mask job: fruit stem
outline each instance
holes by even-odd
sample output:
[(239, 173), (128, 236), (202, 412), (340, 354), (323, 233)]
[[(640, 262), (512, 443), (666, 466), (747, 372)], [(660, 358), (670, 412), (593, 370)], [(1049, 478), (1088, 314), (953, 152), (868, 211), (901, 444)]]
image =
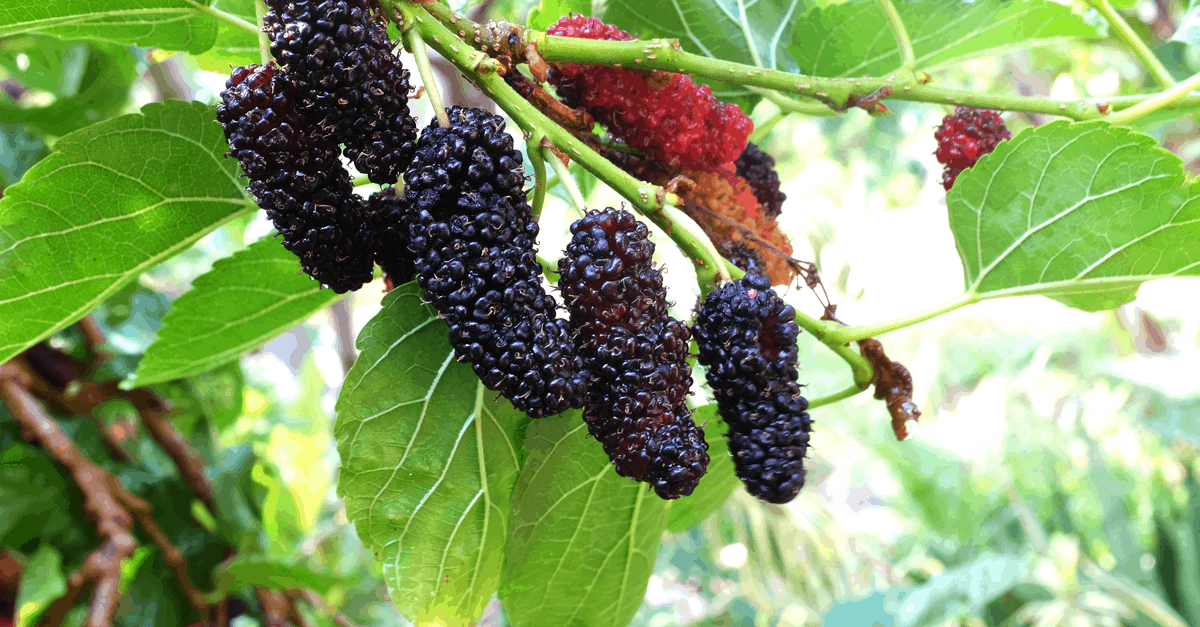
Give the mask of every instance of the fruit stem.
[(834, 394), (822, 397), (809, 401), (808, 406), (809, 410), (815, 409), (825, 405), (831, 404), (854, 396), (864, 391), (869, 388), (860, 386), (856, 381), (843, 390)]
[(424, 9), (440, 6), (436, 3), (419, 7), (403, 0), (382, 0), (383, 7), (402, 12), (423, 34), (426, 42), (454, 65), (467, 79), (501, 107), (521, 128), (531, 134), (543, 132), (548, 140), (630, 202), (634, 209), (664, 230), (695, 264), (705, 266), (696, 268), (698, 276), (717, 276), (724, 271), (709, 252), (716, 250), (706, 236), (698, 238), (694, 229), (677, 228), (664, 210), (665, 203), (669, 196), (663, 188), (637, 180), (597, 153), (565, 129), (552, 121), (511, 88), (498, 72), (482, 72), (475, 69), (478, 53)]
[(586, 202), (575, 180), (571, 175), (566, 164), (555, 154), (553, 150), (542, 149), (542, 157), (549, 162), (559, 181), (566, 189), (576, 210), (582, 215), (586, 214), (587, 209)]
[(1153, 53), (1146, 44), (1115, 9), (1108, 0), (1086, 0), (1084, 1), (1102, 15), (1118, 36), (1142, 62), (1156, 81), (1164, 86), (1174, 85), (1175, 81), (1169, 72), (1162, 63)]
[(262, 18), (266, 11), (266, 7), (264, 3), (259, 0), (256, 0), (256, 13), (259, 24), (258, 26), (237, 16), (195, 0), (186, 0), (186, 2), (199, 12), (206, 14), (218, 20), (247, 32), (257, 34), (261, 33), (261, 28)]
[[(264, 66), (271, 60), (270, 43), (268, 36), (263, 27), (267, 9), (266, 3), (260, 0), (256, 0), (255, 3), (256, 20), (259, 28), (254, 28), (250, 25), (257, 34), (260, 51), (261, 62)], [(211, 10), (218, 11), (216, 8)], [(240, 22), (240, 18), (236, 18)], [(236, 17), (231, 15), (230, 17)]]
[(1200, 72), (1147, 100), (1113, 115), (1108, 120), (1114, 124), (1124, 124), (1150, 113), (1168, 106), (1180, 99), (1194, 89), (1200, 87)]
[(824, 343), (846, 343), (877, 336), (926, 321), (978, 301), (978, 297), (973, 292), (969, 292), (925, 310), (876, 324), (846, 327), (829, 322), (822, 322), (817, 330), (812, 331)]
[(766, 135), (791, 114), (785, 110), (776, 114), (761, 126), (757, 126), (748, 138), (748, 143), (760, 143)]
[(410, 28), (403, 34), (413, 55), (427, 95), (440, 125), (443, 128), (449, 128), (450, 124), (441, 96), (436, 84), (428, 56), (426, 45), (418, 28)]
[(916, 60), (912, 42), (905, 26), (892, 0), (877, 0), (892, 32), (898, 46), (902, 64), (899, 71), (908, 74), (914, 73), (916, 69)]
[(540, 221), (541, 216), (548, 187), (547, 174), (543, 158), (543, 151), (540, 147), (540, 142), (546, 137), (541, 133), (536, 133), (525, 143), (535, 174), (535, 185), (533, 189), (532, 214), (535, 221)]

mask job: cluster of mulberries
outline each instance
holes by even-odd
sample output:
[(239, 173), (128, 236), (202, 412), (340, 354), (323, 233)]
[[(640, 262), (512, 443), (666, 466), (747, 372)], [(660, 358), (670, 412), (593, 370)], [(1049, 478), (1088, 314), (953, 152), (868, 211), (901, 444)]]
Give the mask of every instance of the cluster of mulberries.
[(272, 65), (235, 68), (228, 81), (217, 113), (230, 147), (229, 155), (237, 159), (250, 181), (248, 189), (282, 235), (284, 246), (299, 257), (304, 271), (338, 293), (354, 290), (372, 279), (371, 235), (367, 227), (361, 200), (354, 194), (348, 172), (341, 164), (337, 144), (310, 132), (299, 110), (295, 94), (280, 70)]
[(416, 121), (410, 114), (407, 101), (411, 89), (408, 72), (393, 55), (385, 24), (371, 10), (369, 0), (268, 0), (271, 11), (263, 18), (274, 58), (285, 69), (299, 99), (300, 107), (312, 127), (335, 143), (344, 143), (346, 156), (376, 184), (395, 184), (415, 152)]
[(945, 166), (942, 181), (944, 187), (948, 192), (952, 187), (958, 175), (964, 170), (973, 166), (983, 156), (992, 152), (1001, 141), (1011, 139), (1011, 134), (996, 111), (975, 109), (966, 107), (957, 107), (954, 114), (943, 118), (942, 124), (936, 129), (935, 138), (939, 144), (935, 154), (937, 161)]
[(374, 260), (382, 269), (391, 285), (400, 285), (413, 279), (416, 273), (415, 261), (408, 249), (409, 237), (404, 221), (408, 207), (403, 197), (398, 195), (392, 186), (371, 194), (366, 204), (366, 216), (368, 227), (373, 239)]
[[(652, 76), (630, 70), (566, 63), (553, 65), (548, 76), (563, 102), (573, 107), (583, 107), (614, 136), (664, 163), (690, 170), (711, 171), (735, 160), (745, 146), (754, 123), (736, 105), (722, 103), (713, 96), (711, 87), (698, 85), (685, 75), (653, 71)], [(629, 34), (596, 18), (570, 14), (547, 29), (547, 35), (602, 40), (626, 41), (634, 39)]]
[(780, 191), (780, 183), (778, 175), (775, 169), (775, 159), (763, 151), (755, 143), (748, 143), (745, 149), (735, 162), (737, 176), (742, 177), (750, 186), (755, 197), (763, 208), (763, 212), (768, 219), (775, 219), (781, 212), (783, 203), (786, 199), (786, 195)]
[(557, 304), (540, 283), (542, 271), (534, 249), (539, 227), (525, 198), (522, 156), (513, 146), (512, 137), (506, 133), (504, 119), (478, 109), (451, 107), (447, 112), (451, 126), (442, 128), (436, 120), (422, 132), (413, 162), (405, 176), (404, 218), (409, 238), (408, 249), (415, 256), (418, 283), (450, 327), (450, 341), (460, 361), (470, 362), (483, 383), (509, 399), (516, 408), (536, 418), (583, 406), (588, 374), (575, 350), (573, 333), (567, 320), (556, 318)]
[(737, 474), (752, 495), (771, 503), (785, 503), (794, 498), (804, 484), (805, 474), (804, 463), (811, 427), (805, 398), (801, 396), (797, 370), (799, 327), (794, 323), (795, 312), (771, 288), (770, 279), (748, 273), (743, 279), (728, 283), (709, 295), (701, 308), (694, 329), (699, 348), (699, 362), (708, 367), (707, 379), (718, 405), (718, 412), (729, 428), (727, 435)]
[(652, 262), (654, 248), (647, 227), (626, 210), (608, 209), (590, 212), (571, 226), (572, 238), (559, 265), (561, 290), (576, 331), (578, 352), (591, 363), (592, 381), (583, 415), (592, 436), (601, 442), (619, 474), (650, 484), (661, 498), (672, 499), (691, 494), (708, 465), (707, 445), (685, 402), (692, 382), (691, 369), (686, 360), (691, 333), (686, 326), (668, 315), (662, 273)]
[(721, 243), (718, 247), (720, 253), (737, 267), (747, 273), (764, 275), (767, 267), (759, 251), (753, 248), (743, 240), (729, 240)]

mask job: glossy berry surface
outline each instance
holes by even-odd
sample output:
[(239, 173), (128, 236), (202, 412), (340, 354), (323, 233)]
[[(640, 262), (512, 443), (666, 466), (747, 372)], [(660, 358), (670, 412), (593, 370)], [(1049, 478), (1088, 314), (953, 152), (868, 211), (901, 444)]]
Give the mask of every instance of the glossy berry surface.
[(957, 177), (962, 171), (975, 165), (981, 157), (992, 152), (1001, 141), (1011, 139), (1011, 134), (996, 111), (958, 107), (953, 115), (944, 117), (942, 123), (935, 132), (935, 138), (939, 144), (936, 153), (937, 161), (945, 166), (942, 181), (944, 187), (948, 192), (952, 187)]
[(408, 205), (402, 196), (398, 196), (394, 188), (388, 187), (371, 195), (366, 204), (367, 219), (373, 239), (373, 252), (375, 261), (381, 268), (393, 286), (398, 286), (414, 279), (416, 271), (415, 260), (408, 247), (409, 238), (406, 223)]
[[(698, 85), (686, 75), (654, 71), (649, 75), (625, 69), (566, 63), (554, 64), (548, 76), (564, 103), (573, 107), (583, 107), (615, 137), (665, 163), (688, 170), (712, 171), (735, 160), (744, 148), (754, 123), (735, 105), (722, 103), (714, 97), (710, 86)], [(596, 18), (569, 14), (547, 29), (547, 35), (603, 40), (626, 41), (634, 39), (631, 35)]]
[(758, 250), (752, 247), (744, 240), (729, 240), (718, 245), (719, 252), (737, 267), (745, 272), (762, 275), (766, 272), (766, 263)]
[(750, 186), (755, 197), (762, 207), (763, 212), (768, 219), (775, 219), (781, 212), (783, 203), (786, 199), (786, 194), (780, 191), (780, 181), (775, 168), (776, 163), (774, 158), (763, 151), (755, 143), (748, 143), (745, 149), (735, 162), (737, 176), (743, 177)]
[(303, 270), (315, 279), (339, 293), (357, 289), (372, 278), (372, 258), (369, 232), (361, 199), (354, 194), (348, 173), (339, 160), (337, 146), (313, 131), (300, 113), (290, 84), (275, 65), (253, 65), (233, 69), (217, 113), (230, 147), (229, 156), (236, 158), (249, 179), (248, 190), (276, 226), (287, 249), (299, 257)]
[(794, 323), (795, 311), (773, 291), (769, 279), (748, 273), (744, 278), (728, 283), (709, 295), (700, 310), (694, 330), (699, 349), (699, 363), (708, 367), (707, 379), (718, 405), (718, 413), (729, 428), (727, 437), (737, 474), (752, 495), (772, 503), (787, 503), (798, 494), (805, 481), (804, 459), (808, 448), (811, 422), (797, 379), (799, 327)]
[(515, 150), (502, 118), (477, 109), (449, 108), (450, 127), (440, 127), (436, 120), (422, 132), (412, 167), (405, 173), (404, 220), (408, 230), (408, 246), (415, 259), (417, 278), (427, 297), (449, 325), (449, 339), (459, 361), (469, 362), (486, 387), (500, 392), (518, 409), (536, 418), (583, 406), (588, 378), (582, 359), (576, 354), (574, 334), (567, 320), (557, 317), (557, 305), (541, 284), (542, 268), (535, 257), (538, 228), (523, 192), (524, 176), (521, 153)]
[(336, 143), (345, 143), (345, 155), (376, 184), (394, 184), (410, 161), (415, 148), (416, 122), (410, 114), (407, 101), (411, 89), (409, 73), (392, 53), (385, 23), (372, 10), (369, 0), (269, 0), (270, 12), (263, 18), (274, 58), (285, 68), (300, 101), (300, 108), (313, 126)]
[(685, 325), (669, 316), (662, 273), (652, 262), (654, 249), (647, 227), (626, 210), (607, 209), (590, 212), (571, 226), (572, 238), (559, 265), (560, 287), (578, 336), (578, 352), (591, 363), (592, 380), (583, 414), (591, 435), (600, 441), (619, 475), (649, 483), (661, 498), (672, 499), (691, 494), (708, 467), (707, 445), (685, 402), (692, 382), (691, 369), (686, 360), (691, 333)]

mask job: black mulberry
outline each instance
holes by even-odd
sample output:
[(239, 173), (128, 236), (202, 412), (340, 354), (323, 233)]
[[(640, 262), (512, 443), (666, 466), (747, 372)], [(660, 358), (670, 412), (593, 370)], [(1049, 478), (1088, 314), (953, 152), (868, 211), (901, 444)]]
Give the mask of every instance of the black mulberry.
[(282, 235), (284, 247), (299, 257), (304, 271), (338, 293), (357, 289), (372, 278), (372, 260), (369, 231), (365, 218), (361, 199), (354, 194), (349, 175), (340, 162), (337, 146), (313, 133), (298, 109), (294, 93), (278, 68), (269, 64), (234, 68), (216, 114), (230, 146), (229, 155), (237, 159), (250, 181), (248, 189)]
[(592, 435), (601, 442), (619, 474), (650, 483), (661, 498), (672, 499), (692, 493), (708, 465), (707, 444), (700, 429), (695, 425), (685, 401), (692, 382), (691, 369), (687, 361), (690, 333), (686, 326), (669, 316), (661, 271), (652, 264), (653, 247), (647, 227), (625, 210), (608, 209), (590, 212), (572, 225), (573, 237), (559, 263), (561, 289), (578, 336), (578, 352), (591, 363), (592, 382), (583, 414)]
[(786, 503), (796, 496), (805, 482), (804, 459), (808, 448), (811, 420), (797, 380), (799, 327), (794, 323), (795, 311), (774, 292), (769, 279), (748, 273), (744, 278), (726, 284), (708, 296), (700, 311), (694, 329), (699, 348), (699, 362), (708, 367), (707, 379), (718, 405), (718, 412), (729, 428), (727, 436), (738, 476), (752, 495), (771, 503)]
[(410, 114), (407, 101), (411, 88), (408, 72), (391, 52), (392, 45), (381, 17), (372, 13), (370, 0), (268, 0), (271, 11), (263, 18), (274, 58), (284, 67), (296, 90), (301, 109), (312, 124), (334, 142), (346, 144), (346, 155), (373, 183), (394, 184), (410, 161), (415, 150), (416, 122)]
[(756, 200), (762, 205), (764, 213), (768, 219), (775, 219), (781, 212), (783, 203), (786, 199), (786, 195), (780, 191), (780, 182), (775, 167), (776, 163), (774, 158), (763, 151), (755, 143), (748, 143), (745, 149), (735, 162), (736, 174), (746, 180), (750, 186)]
[(747, 273), (762, 275), (766, 273), (766, 264), (759, 251), (751, 247), (743, 240), (729, 240), (719, 244), (718, 249), (720, 253), (737, 267)]
[(557, 305), (541, 284), (542, 269), (534, 250), (539, 227), (525, 198), (522, 156), (505, 130), (503, 119), (480, 110), (453, 107), (448, 110), (451, 127), (443, 128), (435, 121), (423, 131), (412, 167), (405, 174), (409, 250), (414, 254), (419, 285), (450, 326), (450, 341), (460, 361), (470, 362), (484, 385), (503, 394), (519, 409), (536, 418), (583, 406), (588, 374), (575, 350), (574, 335), (567, 320), (557, 318)]
[(408, 247), (409, 237), (405, 220), (408, 206), (403, 197), (398, 196), (394, 188), (389, 187), (371, 195), (367, 203), (367, 216), (374, 243), (373, 249), (375, 262), (380, 266), (394, 287), (412, 280), (416, 273), (415, 260)]

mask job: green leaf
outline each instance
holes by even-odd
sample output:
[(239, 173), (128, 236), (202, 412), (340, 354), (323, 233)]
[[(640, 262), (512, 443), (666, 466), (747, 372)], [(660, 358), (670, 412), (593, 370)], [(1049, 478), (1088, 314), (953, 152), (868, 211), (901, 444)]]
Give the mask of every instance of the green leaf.
[(135, 374), (122, 384), (126, 387), (138, 387), (184, 377), (208, 371), (262, 345), (280, 333), (302, 322), (342, 297), (300, 272), (299, 260), (274, 238), (268, 237), (229, 257), (215, 262), (211, 270), (194, 281), (192, 289), (178, 298), (165, 318), (156, 342), (148, 348)]
[(146, 105), (141, 113), (120, 116), (67, 135), (57, 142), (55, 152), (32, 167), (21, 182), (6, 189), (0, 204), (0, 314), (0, 362), (77, 320), (139, 273), (171, 257), (223, 223), (257, 208), (247, 198), (237, 177), (237, 163), (224, 157), (227, 146), (211, 107), (193, 102), (170, 101)]
[(672, 533), (684, 532), (698, 524), (720, 508), (741, 483), (735, 472), (727, 441), (723, 434), (728, 429), (716, 414), (716, 405), (706, 405), (695, 410), (693, 418), (697, 424), (704, 425), (704, 433), (710, 459), (708, 468), (692, 495), (681, 498), (671, 503), (667, 528)]
[(1167, 599), (1173, 607), (1192, 624), (1200, 624), (1200, 481), (1190, 478), (1184, 483), (1190, 494), (1189, 502), (1184, 509), (1182, 520), (1171, 520), (1160, 516), (1155, 520), (1158, 539), (1156, 566)]
[(1026, 571), (1026, 563), (1022, 557), (1005, 555), (984, 556), (972, 563), (937, 574), (910, 592), (896, 605), (895, 610), (899, 626), (939, 625), (954, 617), (980, 617), (983, 608), (990, 602), (1014, 586)]
[[(786, 71), (796, 71), (800, 68), (785, 47), (792, 38), (792, 25), (808, 6), (800, 0), (759, 0), (752, 2), (737, 0), (693, 0), (650, 5), (642, 0), (609, 0), (602, 18), (643, 39), (656, 38), (678, 38), (685, 51), (710, 57)], [(738, 104), (747, 115), (763, 97), (739, 85), (706, 80), (702, 82), (711, 86), (715, 95), (723, 101)]]
[(511, 496), (520, 466), (520, 443), (528, 418), (482, 386), (469, 365), (457, 362), (447, 339), (447, 328), (430, 307), (422, 305), (419, 288), (413, 282), (392, 291), (384, 298), (382, 311), (364, 328), (357, 341), (361, 354), (344, 381), (337, 405), (338, 416), (334, 431), (342, 461), (338, 491), (364, 545), (377, 555), (396, 606), (416, 624), (465, 625), (475, 623), (499, 584), (509, 526)]
[(195, 54), (202, 52), (213, 45), (217, 31), (216, 20), (195, 7), (201, 2), (186, 0), (57, 0), (49, 2), (42, 0), (7, 0), (0, 10), (0, 37), (25, 33), (44, 34), (67, 39), (87, 39), (173, 50), (182, 50)]
[(16, 627), (31, 627), (36, 624), (37, 618), (56, 600), (66, 592), (66, 579), (62, 569), (62, 556), (58, 550), (48, 543), (42, 542), (23, 570), (23, 575), (20, 579), (16, 602)]
[[(960, 57), (994, 54), (1020, 47), (1025, 48), (1068, 38), (1097, 37), (1097, 30), (1072, 13), (1071, 7), (1044, 0), (980, 0), (970, 3), (946, 2), (942, 0), (898, 0), (895, 5), (912, 40), (918, 68), (926, 70)], [(834, 77), (881, 76), (898, 69), (901, 64), (898, 46), (878, 3), (870, 0), (816, 8), (804, 15), (792, 32), (788, 49), (805, 74)]]
[(1194, 46), (1200, 46), (1200, 4), (1193, 3), (1180, 21), (1177, 29), (1168, 41), (1177, 42)]
[(273, 590), (300, 588), (310, 589), (325, 596), (330, 590), (336, 587), (348, 588), (354, 586), (354, 581), (346, 577), (315, 570), (307, 564), (275, 555), (239, 555), (221, 565), (214, 573), (215, 592), (224, 593), (250, 587), (265, 588)]
[(950, 224), (964, 268), (969, 300), (1033, 294), (1045, 295), (1085, 311), (1107, 310), (1133, 300), (1141, 283), (1159, 278), (1200, 275), (1200, 186), (1184, 186), (1185, 175), (1178, 157), (1156, 146), (1154, 138), (1103, 122), (1070, 123), (1059, 121), (1023, 131), (961, 174), (947, 197)]
[(589, 434), (577, 411), (562, 416), (539, 420), (530, 425), (525, 447), (530, 453), (513, 494), (512, 532), (508, 544), (503, 587), (499, 594), (511, 623), (517, 627), (540, 625), (569, 625), (573, 627), (626, 627), (641, 605), (667, 518), (667, 503), (656, 496), (646, 484), (633, 482), (616, 474), (601, 446)]
[[(261, 62), (258, 34), (225, 22), (220, 22), (214, 45), (195, 59), (200, 69), (221, 74), (228, 74), (232, 66), (246, 65)], [(258, 23), (254, 4), (256, 0), (217, 0), (212, 6), (216, 9), (241, 18), (252, 25)]]
[(540, 4), (530, 10), (527, 22), (529, 28), (544, 31), (561, 17), (570, 14), (577, 14), (590, 15), (592, 8), (592, 0), (541, 0)]

